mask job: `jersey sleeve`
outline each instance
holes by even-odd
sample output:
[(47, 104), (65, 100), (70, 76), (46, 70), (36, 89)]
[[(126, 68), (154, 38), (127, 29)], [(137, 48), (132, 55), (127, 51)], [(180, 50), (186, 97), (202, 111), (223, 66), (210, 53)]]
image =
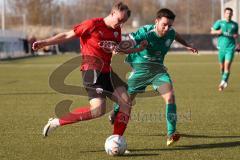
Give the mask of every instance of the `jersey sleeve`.
[(134, 41), (135, 45), (141, 44), (140, 43), (140, 42), (146, 39), (146, 32), (147, 34), (146, 29), (145, 27), (141, 27), (138, 31), (134, 32), (129, 35), (130, 39)]
[(73, 29), (77, 37), (83, 37), (89, 34), (94, 28), (94, 22), (91, 20), (88, 20), (84, 21), (81, 23), (75, 26), (74, 27)]
[(235, 22), (236, 27), (235, 25), (235, 29), (234, 33), (237, 34), (238, 34), (239, 28), (238, 24), (236, 23)]
[(219, 20), (217, 21), (216, 21), (212, 27), (212, 29), (217, 30), (219, 30), (221, 27), (220, 23), (221, 25), (221, 21)]

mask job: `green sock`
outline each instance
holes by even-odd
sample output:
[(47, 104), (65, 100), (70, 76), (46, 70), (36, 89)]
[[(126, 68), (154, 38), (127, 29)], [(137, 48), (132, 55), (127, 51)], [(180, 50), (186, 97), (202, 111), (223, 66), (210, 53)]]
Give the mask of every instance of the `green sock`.
[(114, 116), (115, 114), (116, 116), (119, 111), (119, 105), (116, 103), (114, 103), (113, 108), (114, 112)]
[(166, 107), (166, 113), (167, 129), (167, 134), (169, 135), (173, 134), (176, 130), (177, 115), (176, 112), (176, 104), (167, 104)]
[(222, 80), (226, 82), (227, 82), (230, 74), (229, 72), (224, 72), (222, 76)]

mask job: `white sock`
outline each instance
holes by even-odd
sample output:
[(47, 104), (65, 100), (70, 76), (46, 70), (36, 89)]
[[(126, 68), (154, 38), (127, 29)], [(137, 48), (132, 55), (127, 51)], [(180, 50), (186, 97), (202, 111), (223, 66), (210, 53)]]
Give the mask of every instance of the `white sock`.
[(227, 86), (227, 82), (223, 80), (222, 80), (220, 84), (221, 87), (222, 85), (225, 89)]
[(221, 82), (220, 82), (221, 87), (222, 86), (226, 83), (223, 79)]

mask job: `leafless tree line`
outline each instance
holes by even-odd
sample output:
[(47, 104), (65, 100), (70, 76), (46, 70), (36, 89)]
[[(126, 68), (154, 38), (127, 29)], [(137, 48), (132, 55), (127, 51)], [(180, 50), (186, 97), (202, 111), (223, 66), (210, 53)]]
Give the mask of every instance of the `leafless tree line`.
[[(8, 9), (6, 15), (6, 22), (9, 27), (14, 27), (18, 25), (22, 25), (22, 18), (25, 14), (26, 18), (27, 25), (35, 25), (50, 26), (69, 29), (74, 25), (86, 19), (93, 17), (102, 17), (106, 15), (110, 12), (112, 4), (118, 0), (68, 0), (66, 4), (57, 0), (12, 0), (8, 2)], [(141, 26), (142, 25), (152, 23), (154, 22), (155, 15), (157, 11), (161, 8), (165, 7), (169, 8), (175, 12), (177, 16), (174, 24), (178, 31), (184, 33), (209, 33), (209, 29), (214, 21), (220, 18), (220, 0), (166, 0), (164, 4), (162, 0), (122, 0), (128, 4), (132, 11), (132, 15), (130, 19), (126, 25), (131, 26), (132, 20), (139, 20)]]

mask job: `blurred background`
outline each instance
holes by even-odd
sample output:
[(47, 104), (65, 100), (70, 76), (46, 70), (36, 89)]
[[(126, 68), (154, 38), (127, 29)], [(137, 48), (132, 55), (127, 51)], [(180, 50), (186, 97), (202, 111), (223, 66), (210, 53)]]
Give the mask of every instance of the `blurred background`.
[[(23, 49), (28, 53), (30, 49), (28, 43), (32, 44), (36, 39), (40, 39), (48, 37), (60, 32), (72, 29), (74, 25), (79, 23), (86, 19), (97, 17), (105, 17), (110, 11), (113, 3), (118, 2), (115, 0), (0, 0), (1, 20), (1, 29), (0, 36), (3, 42), (3, 37), (17, 37), (26, 40)], [(191, 43), (196, 45), (201, 50), (215, 50), (215, 40), (209, 34), (211, 27), (216, 20), (221, 19), (224, 7), (231, 7), (234, 11), (234, 15), (233, 19), (239, 23), (239, 8), (240, 0), (159, 0), (122, 0), (127, 3), (132, 11), (132, 15), (123, 28), (123, 33), (127, 33), (138, 30), (136, 29), (143, 25), (153, 23), (157, 11), (161, 8), (166, 7), (174, 11), (177, 16), (173, 27), (185, 38)], [(79, 51), (79, 42), (71, 42), (72, 46), (65, 45), (60, 47), (60, 50), (65, 51)], [(2, 51), (9, 52), (9, 47), (6, 47), (7, 44), (3, 44), (0, 42), (0, 52)], [(173, 44), (172, 48), (182, 48), (176, 44)]]

